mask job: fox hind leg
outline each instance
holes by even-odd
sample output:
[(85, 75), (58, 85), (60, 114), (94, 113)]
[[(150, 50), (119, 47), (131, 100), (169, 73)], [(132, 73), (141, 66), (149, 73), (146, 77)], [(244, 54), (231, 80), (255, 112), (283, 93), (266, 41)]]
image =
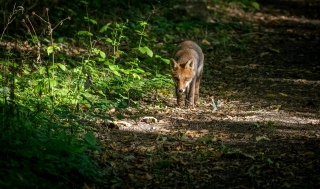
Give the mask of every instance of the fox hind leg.
[(197, 81), (195, 85), (195, 89), (194, 100), (195, 105), (198, 105), (199, 103), (199, 91), (200, 83), (200, 79), (198, 80)]
[(200, 77), (197, 78), (195, 84), (195, 88), (194, 101), (195, 105), (199, 105), (200, 104), (199, 99), (199, 94), (200, 96), (199, 92), (200, 86), (201, 74)]

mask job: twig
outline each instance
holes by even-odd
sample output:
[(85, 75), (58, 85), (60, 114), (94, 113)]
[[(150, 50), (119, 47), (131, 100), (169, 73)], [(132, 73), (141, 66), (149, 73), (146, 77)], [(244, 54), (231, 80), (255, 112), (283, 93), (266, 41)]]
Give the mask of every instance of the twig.
[(11, 24), (16, 17), (12, 17), (20, 11), (21, 11), (23, 15), (24, 9), (22, 6), (18, 6), (16, 9), (16, 4), (14, 4), (13, 10), (11, 14), (9, 15), (7, 23), (1, 35), (0, 40), (1, 42), (4, 34), (4, 33), (9, 25)]

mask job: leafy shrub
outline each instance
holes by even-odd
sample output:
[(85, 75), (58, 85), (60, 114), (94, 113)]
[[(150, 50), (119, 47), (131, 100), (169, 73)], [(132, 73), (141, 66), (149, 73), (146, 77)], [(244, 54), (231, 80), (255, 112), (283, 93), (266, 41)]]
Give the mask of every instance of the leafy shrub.
[(10, 112), (12, 107), (1, 103), (1, 107), (0, 118), (2, 121), (0, 128), (1, 135), (0, 140), (0, 188), (53, 188), (82, 186), (84, 182), (98, 182), (102, 175), (98, 166), (92, 157), (88, 156), (88, 152), (94, 150), (100, 150), (95, 140), (93, 133), (80, 133), (78, 128), (74, 128), (72, 133), (71, 128), (65, 126), (61, 123), (57, 122), (49, 121), (50, 119), (46, 114), (36, 113), (25, 107), (17, 106), (14, 107), (14, 112)]

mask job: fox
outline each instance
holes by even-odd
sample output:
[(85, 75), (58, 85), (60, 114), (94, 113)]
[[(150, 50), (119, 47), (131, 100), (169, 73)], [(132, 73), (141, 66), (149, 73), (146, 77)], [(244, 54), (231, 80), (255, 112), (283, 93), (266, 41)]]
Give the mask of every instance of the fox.
[(182, 96), (185, 91), (186, 94), (185, 101), (185, 105), (193, 107), (199, 104), (199, 95), (200, 81), (202, 77), (204, 62), (204, 55), (201, 48), (199, 47), (197, 43), (193, 41), (188, 40), (179, 44), (174, 51), (172, 57), (174, 58), (170, 58), (170, 65), (171, 73), (175, 86), (175, 90), (177, 101), (178, 106), (182, 106), (183, 100)]

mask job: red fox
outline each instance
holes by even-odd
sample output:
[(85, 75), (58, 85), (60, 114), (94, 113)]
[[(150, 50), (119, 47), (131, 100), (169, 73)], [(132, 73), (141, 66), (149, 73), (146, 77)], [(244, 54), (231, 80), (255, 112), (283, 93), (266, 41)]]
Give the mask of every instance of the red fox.
[(179, 44), (173, 54), (173, 58), (170, 59), (171, 72), (175, 85), (175, 90), (177, 98), (177, 103), (180, 107), (182, 104), (182, 93), (186, 91), (185, 105), (189, 106), (193, 106), (199, 104), (199, 94), (200, 80), (202, 76), (204, 61), (204, 55), (201, 49), (195, 42), (191, 41), (185, 41)]

